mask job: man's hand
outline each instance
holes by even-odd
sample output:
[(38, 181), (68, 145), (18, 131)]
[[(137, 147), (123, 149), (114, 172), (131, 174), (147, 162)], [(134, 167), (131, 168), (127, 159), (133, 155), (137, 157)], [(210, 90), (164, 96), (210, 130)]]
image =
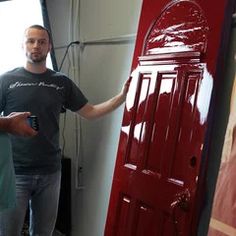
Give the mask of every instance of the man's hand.
[(27, 121), (27, 117), (30, 116), (30, 112), (14, 112), (3, 118), (1, 118), (7, 120), (3, 123), (7, 124), (5, 126), (5, 128), (1, 129), (7, 132), (15, 135), (28, 136), (33, 136), (37, 134), (37, 132), (32, 128), (30, 126)]
[(125, 101), (129, 88), (131, 80), (131, 77), (129, 77), (129, 79), (125, 82), (121, 91), (121, 95), (122, 95), (124, 101)]

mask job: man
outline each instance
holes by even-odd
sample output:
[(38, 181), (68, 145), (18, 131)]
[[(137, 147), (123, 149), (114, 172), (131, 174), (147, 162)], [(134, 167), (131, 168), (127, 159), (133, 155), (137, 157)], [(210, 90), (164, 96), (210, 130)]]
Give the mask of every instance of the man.
[(37, 135), (31, 138), (12, 136), (13, 157), (16, 176), (17, 207), (5, 213), (0, 215), (0, 236), (20, 236), (21, 231), (28, 203), (30, 208), (30, 235), (48, 236), (52, 235), (56, 220), (59, 196), (61, 171), (61, 154), (59, 144), (59, 118), (60, 112), (63, 107), (77, 113), (84, 118), (89, 119), (100, 117), (114, 110), (125, 101), (129, 84), (127, 81), (122, 90), (118, 95), (103, 103), (96, 105), (89, 104), (87, 99), (73, 82), (64, 75), (46, 68), (46, 58), (52, 46), (49, 32), (41, 26), (37, 25), (33, 25), (25, 30), (23, 47), (26, 57), (26, 62), (24, 68), (18, 68), (6, 73), (0, 77), (0, 111), (7, 115), (14, 110), (20, 111), (27, 110), (38, 117), (40, 130)]
[(16, 135), (33, 136), (38, 133), (32, 129), (28, 124), (27, 119), (30, 114), (29, 112), (15, 112), (6, 117), (0, 117), (0, 175), (0, 212), (15, 206), (16, 197), (15, 194), (15, 183), (14, 170), (12, 161), (12, 157), (11, 146), (9, 138), (6, 132)]

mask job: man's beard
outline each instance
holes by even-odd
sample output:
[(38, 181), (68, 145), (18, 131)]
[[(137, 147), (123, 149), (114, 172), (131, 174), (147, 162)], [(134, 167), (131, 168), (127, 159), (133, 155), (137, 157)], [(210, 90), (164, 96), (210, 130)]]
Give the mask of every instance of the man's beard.
[(28, 54), (27, 57), (28, 61), (32, 63), (40, 63), (46, 61), (47, 55), (43, 55), (39, 56), (36, 57), (30, 54)]

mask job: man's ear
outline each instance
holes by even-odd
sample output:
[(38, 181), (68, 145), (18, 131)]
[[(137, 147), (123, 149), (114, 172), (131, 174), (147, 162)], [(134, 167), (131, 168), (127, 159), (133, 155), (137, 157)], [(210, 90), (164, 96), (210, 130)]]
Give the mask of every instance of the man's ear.
[(48, 52), (51, 52), (52, 48), (52, 44), (50, 43), (49, 45)]

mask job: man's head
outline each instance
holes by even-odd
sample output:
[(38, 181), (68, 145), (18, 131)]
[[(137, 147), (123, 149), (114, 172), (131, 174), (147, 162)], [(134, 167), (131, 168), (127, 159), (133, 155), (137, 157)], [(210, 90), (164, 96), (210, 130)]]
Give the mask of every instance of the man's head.
[(40, 25), (32, 25), (25, 30), (24, 35), (23, 45), (22, 46), (25, 52), (26, 58), (27, 56), (27, 61), (32, 64), (37, 63), (45, 63), (46, 61), (47, 55), (50, 51), (52, 46), (51, 41), (51, 37), (49, 32), (47, 29)]

